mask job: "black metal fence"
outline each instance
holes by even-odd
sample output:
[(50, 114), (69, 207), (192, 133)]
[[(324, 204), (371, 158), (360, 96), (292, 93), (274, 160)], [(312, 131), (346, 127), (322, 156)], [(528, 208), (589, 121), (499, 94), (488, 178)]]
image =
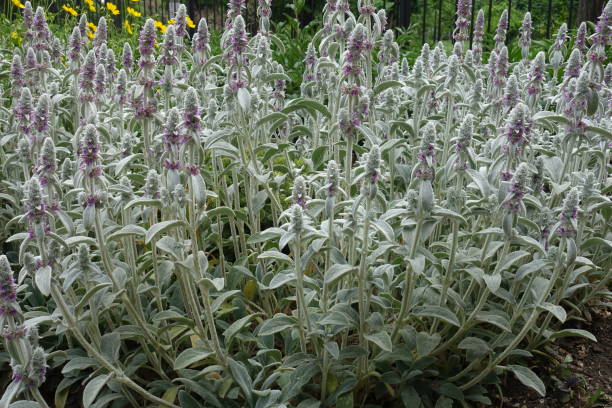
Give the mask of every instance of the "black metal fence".
[[(396, 27), (415, 26), (422, 41), (434, 41), (449, 38), (453, 28), (457, 0), (375, 0), (376, 6), (387, 11), (389, 26)], [(151, 17), (165, 23), (173, 17), (178, 6), (181, 2), (187, 6), (188, 14), (196, 24), (201, 17), (205, 17), (210, 27), (219, 30), (223, 28), (226, 16), (227, 0), (110, 0), (117, 8), (119, 13), (115, 18), (119, 25), (124, 18), (130, 18), (126, 8), (130, 7), (141, 13), (143, 17)], [(484, 8), (488, 24), (487, 32), (491, 31), (490, 23), (493, 12), (492, 4), (499, 14), (499, 7), (507, 7), (511, 15), (517, 12), (521, 15), (528, 10), (532, 12), (534, 21), (545, 25), (545, 34), (550, 37), (553, 21), (567, 20), (569, 27), (576, 25), (576, 8), (579, 0), (565, 0), (563, 8), (553, 7), (553, 0), (536, 0), (494, 0), (473, 0), (475, 13), (480, 8)], [(96, 21), (100, 15), (109, 15), (105, 0), (32, 0), (33, 6), (41, 5), (51, 12), (61, 12), (64, 4), (74, 7), (77, 12), (87, 12), (91, 21)], [(300, 24), (305, 25), (319, 17), (326, 0), (303, 0), (304, 4), (299, 16)], [(272, 0), (273, 21), (282, 21), (289, 15), (293, 16), (293, 11), (287, 7), (294, 0)], [(248, 27), (252, 32), (257, 26), (257, 0), (246, 0), (246, 9), (242, 12)], [(21, 10), (14, 4), (26, 0), (0, 0), (2, 7), (0, 11), (9, 16), (13, 16)], [(88, 5), (89, 1), (93, 1), (94, 11)], [(356, 0), (349, 0), (354, 7)]]

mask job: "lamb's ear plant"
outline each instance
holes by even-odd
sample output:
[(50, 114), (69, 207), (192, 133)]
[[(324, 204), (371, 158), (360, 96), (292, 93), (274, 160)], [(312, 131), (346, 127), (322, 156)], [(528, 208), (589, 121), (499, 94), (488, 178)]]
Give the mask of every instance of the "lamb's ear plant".
[(531, 16), (525, 15), (518, 40), (520, 60), (511, 62), (507, 44), (508, 14), (502, 13), (491, 50), (484, 46), (484, 11), (475, 13), (473, 42), (469, 49), (471, 0), (459, 0), (452, 53), (441, 44), (425, 44), (413, 64), (402, 55), (385, 13), (368, 0), (360, 0), (353, 11), (346, 0), (327, 0), (322, 17), (323, 25), (303, 50), (304, 76), (292, 84), (293, 67), (281, 64), (298, 45), (283, 43), (273, 31), (270, 0), (258, 1), (258, 31), (251, 36), (244, 21), (245, 0), (230, 0), (219, 53), (212, 52), (211, 34), (204, 18), (190, 34), (184, 5), (161, 37), (152, 19), (142, 25), (137, 47), (115, 45), (102, 18), (92, 39), (85, 14), (67, 37), (63, 51), (46, 23), (44, 9), (24, 4), (22, 47), (2, 51), (9, 86), (0, 93), (0, 216), (6, 231), (0, 263), (0, 331), (10, 368), (0, 406), (65, 407), (70, 394), (80, 393), (83, 407), (201, 406), (230, 407), (468, 406), (492, 403), (487, 393), (500, 385), (508, 372), (543, 396), (546, 386), (530, 367), (529, 356), (546, 351), (545, 344), (570, 335), (596, 340), (590, 332), (572, 328), (574, 321), (588, 318), (590, 307), (609, 301), (612, 263), (610, 166), (612, 67), (608, 62), (612, 1), (594, 27), (582, 24), (572, 42), (562, 25), (549, 51), (533, 51)]

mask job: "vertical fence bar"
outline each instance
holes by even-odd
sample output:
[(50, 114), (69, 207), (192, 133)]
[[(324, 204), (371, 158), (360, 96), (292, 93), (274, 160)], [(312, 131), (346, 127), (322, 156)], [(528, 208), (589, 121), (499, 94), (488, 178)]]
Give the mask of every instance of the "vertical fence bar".
[(549, 0), (548, 2), (547, 17), (547, 38), (550, 38), (551, 34), (552, 18), (552, 0)]
[(487, 29), (487, 33), (490, 33), (491, 31), (492, 12), (492, 6), (493, 0), (489, 0), (488, 9), (488, 16)]
[(427, 6), (427, 0), (423, 0), (423, 6), (422, 25), (422, 43), (424, 44), (426, 41), (426, 26)]
[(472, 48), (475, 19), (475, 15), (477, 8), (477, 1), (475, 0), (472, 7), (471, 14), (470, 34), (469, 37), (469, 45), (470, 49)]
[(508, 0), (508, 8), (507, 6), (508, 12), (508, 31), (510, 30), (511, 24), (511, 18), (512, 4), (512, 0)]

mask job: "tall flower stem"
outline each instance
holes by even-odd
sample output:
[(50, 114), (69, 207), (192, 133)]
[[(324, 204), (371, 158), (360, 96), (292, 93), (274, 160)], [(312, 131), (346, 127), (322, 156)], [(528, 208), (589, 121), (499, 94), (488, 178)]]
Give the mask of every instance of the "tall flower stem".
[[(408, 312), (411, 299), (415, 284), (415, 275), (410, 263), (408, 262), (406, 266), (404, 281), (404, 289), (399, 314), (395, 322), (391, 337), (394, 343), (397, 339), (400, 328), (401, 328)], [(420, 215), (417, 219), (417, 223), (413, 241), (411, 246), (410, 255), (410, 259), (414, 259), (420, 238), (422, 233), (423, 223), (423, 219)]]
[(75, 316), (71, 312), (69, 307), (65, 302), (61, 292), (56, 284), (52, 282), (51, 289), (51, 295), (58, 306), (67, 325), (68, 329), (72, 332), (74, 336), (92, 358), (96, 360), (100, 365), (113, 374), (113, 379), (125, 385), (149, 401), (150, 401), (165, 407), (178, 408), (177, 406), (162, 399), (150, 393), (125, 375), (121, 369), (107, 360), (96, 348), (91, 345), (78, 329)]
[[(525, 323), (522, 329), (506, 347), (503, 352), (499, 354), (487, 364), (487, 366), (483, 369), (473, 378), (471, 380), (460, 387), (463, 390), (469, 389), (480, 382), (485, 377), (516, 348), (533, 327), (536, 322), (539, 315), (540, 311), (537, 305), (541, 305), (544, 300), (548, 297), (556, 282), (562, 270), (561, 258), (560, 256), (552, 276), (545, 289), (541, 294), (537, 301), (536, 306), (527, 321)], [(559, 250), (559, 254), (565, 252), (566, 241), (562, 239)], [(482, 358), (481, 356), (478, 360)]]
[(366, 375), (368, 364), (368, 358), (367, 354), (368, 346), (367, 342), (365, 338), (368, 300), (367, 291), (367, 265), (366, 261), (368, 253), (368, 238), (370, 226), (371, 208), (371, 199), (367, 196), (364, 219), (364, 227), (363, 227), (361, 244), (362, 246), (358, 274), (358, 293), (359, 315), (359, 344), (367, 351), (361, 362), (360, 367), (361, 375)]
[[(308, 315), (307, 305), (305, 300), (303, 280), (303, 273), (301, 263), (301, 239), (298, 237), (295, 242), (293, 250), (294, 254), (294, 269), (296, 277), (296, 293), (298, 321), (301, 351), (305, 353), (307, 350), (307, 336), (312, 332), (310, 322)], [(304, 328), (306, 325), (306, 331)]]

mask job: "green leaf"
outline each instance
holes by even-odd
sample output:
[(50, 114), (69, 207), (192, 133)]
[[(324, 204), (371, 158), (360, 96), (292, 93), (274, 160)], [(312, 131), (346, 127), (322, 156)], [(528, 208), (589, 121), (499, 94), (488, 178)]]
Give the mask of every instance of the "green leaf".
[(533, 389), (539, 394), (544, 397), (546, 395), (546, 391), (544, 383), (542, 381), (533, 371), (526, 367), (518, 365), (509, 365), (502, 368), (513, 372), (519, 381), (524, 385)]
[(96, 240), (93, 238), (85, 236), (73, 236), (75, 237), (70, 237), (65, 240), (66, 244), (70, 247), (71, 247), (82, 244), (95, 245), (97, 244)]
[(580, 337), (588, 339), (597, 342), (596, 337), (591, 333), (585, 330), (577, 329), (565, 329), (552, 333), (549, 337), (550, 341), (557, 338), (568, 337)]
[(8, 408), (41, 408), (41, 407), (38, 403), (34, 401), (29, 401), (23, 400), (21, 401), (17, 401), (12, 403)]
[(418, 356), (423, 357), (428, 355), (437, 347), (441, 340), (441, 336), (437, 333), (432, 335), (426, 332), (419, 332), (416, 336), (416, 342), (417, 352)]
[(256, 314), (251, 314), (243, 317), (237, 320), (230, 325), (223, 333), (225, 340), (225, 344), (226, 348), (229, 348), (234, 336), (248, 324), (253, 317), (259, 315), (259, 313), (254, 313)]
[(243, 87), (238, 89), (237, 98), (242, 110), (247, 111), (251, 110), (250, 109), (251, 100), (251, 96), (246, 88)]
[(542, 304), (541, 303), (540, 307), (554, 315), (561, 323), (564, 323), (567, 317), (567, 313), (563, 307), (559, 305), (556, 305), (546, 302)]
[(89, 408), (93, 404), (99, 393), (109, 380), (111, 376), (109, 373), (105, 375), (100, 375), (94, 378), (88, 382), (83, 391), (83, 404), (84, 408)]
[(516, 263), (526, 257), (530, 256), (529, 252), (523, 250), (519, 250), (511, 253), (506, 256), (503, 260), (501, 265), (500, 272), (505, 270), (509, 268)]
[(388, 352), (392, 352), (392, 343), (391, 338), (388, 333), (384, 331), (381, 331), (370, 335), (368, 334), (364, 335), (364, 338), (371, 342), (375, 344), (383, 350)]
[(469, 350), (476, 353), (479, 356), (484, 354), (489, 351), (490, 351), (490, 347), (488, 343), (483, 340), (479, 338), (473, 337), (466, 337), (461, 341), (457, 347), (460, 349)]
[(107, 236), (104, 240), (114, 240), (126, 237), (143, 237), (147, 232), (147, 230), (137, 225), (131, 224), (125, 226), (119, 230)]
[(42, 267), (36, 271), (35, 280), (36, 286), (41, 293), (45, 296), (49, 296), (51, 287), (52, 268), (48, 264), (47, 266)]
[(188, 224), (181, 220), (169, 220), (171, 221), (166, 221), (158, 223), (150, 227), (146, 234), (145, 239), (145, 243), (148, 244), (160, 234), (170, 229), (180, 227), (188, 227)]
[(270, 251), (265, 251), (261, 253), (258, 257), (258, 259), (273, 259), (278, 261), (282, 261), (290, 263), (293, 263), (293, 260), (287, 255), (275, 250), (268, 250)]
[(357, 267), (351, 265), (345, 264), (335, 264), (330, 267), (328, 271), (325, 272), (324, 280), (326, 284), (330, 285), (338, 280), (348, 273), (357, 269)]
[(115, 176), (117, 176), (121, 174), (126, 166), (136, 159), (144, 156), (143, 155), (142, 153), (137, 153), (126, 157), (116, 162), (114, 170)]
[(493, 325), (502, 329), (508, 332), (512, 332), (511, 331), (510, 325), (507, 319), (502, 316), (489, 312), (481, 312), (476, 315), (476, 320), (484, 322)]
[(257, 334), (259, 336), (266, 336), (274, 334), (282, 331), (288, 328), (293, 327), (296, 323), (295, 319), (280, 312), (270, 319), (263, 322), (259, 327)]
[(418, 316), (435, 317), (455, 326), (459, 327), (460, 323), (456, 315), (448, 309), (438, 306), (430, 305), (425, 306), (421, 306), (414, 309), (414, 314)]
[(228, 362), (229, 368), (233, 378), (238, 384), (242, 390), (244, 395), (250, 406), (253, 406), (253, 397), (252, 392), (253, 386), (251, 378), (245, 366), (241, 363), (236, 361), (231, 358), (228, 358)]
[(392, 88), (393, 87), (402, 87), (403, 85), (400, 81), (389, 80), (381, 83), (374, 88), (373, 91), (373, 97), (374, 97), (388, 89)]
[(90, 367), (96, 366), (98, 364), (96, 360), (86, 357), (75, 357), (69, 361), (62, 369), (61, 373), (64, 374), (70, 373), (71, 371), (76, 370), (80, 371)]
[(198, 401), (194, 399), (191, 395), (184, 390), (181, 390), (178, 395), (179, 403), (181, 408), (201, 408), (202, 406)]
[(183, 351), (176, 359), (174, 363), (174, 369), (178, 370), (186, 368), (192, 364), (198, 362), (205, 360), (209, 357), (214, 353), (209, 351), (202, 348), (190, 348)]
[(490, 275), (485, 274), (483, 277), (487, 287), (491, 293), (494, 293), (500, 288), (502, 280), (501, 274)]
[(295, 281), (296, 277), (294, 273), (290, 272), (285, 273), (281, 272), (273, 276), (267, 288), (272, 290), (279, 288), (291, 282)]
[(110, 283), (100, 283), (87, 291), (85, 295), (80, 299), (78, 303), (75, 307), (75, 314), (79, 314), (80, 310), (88, 303), (92, 296), (93, 296), (98, 292), (102, 290), (111, 286), (113, 285)]
[(224, 206), (220, 206), (207, 211), (208, 216), (211, 218), (218, 216), (227, 216), (231, 218), (236, 218), (236, 214), (235, 213), (231, 208)]
[(129, 202), (125, 207), (126, 210), (134, 206), (138, 205), (142, 205), (146, 207), (154, 206), (155, 207), (161, 207), (162, 203), (159, 199), (157, 199), (137, 198)]

